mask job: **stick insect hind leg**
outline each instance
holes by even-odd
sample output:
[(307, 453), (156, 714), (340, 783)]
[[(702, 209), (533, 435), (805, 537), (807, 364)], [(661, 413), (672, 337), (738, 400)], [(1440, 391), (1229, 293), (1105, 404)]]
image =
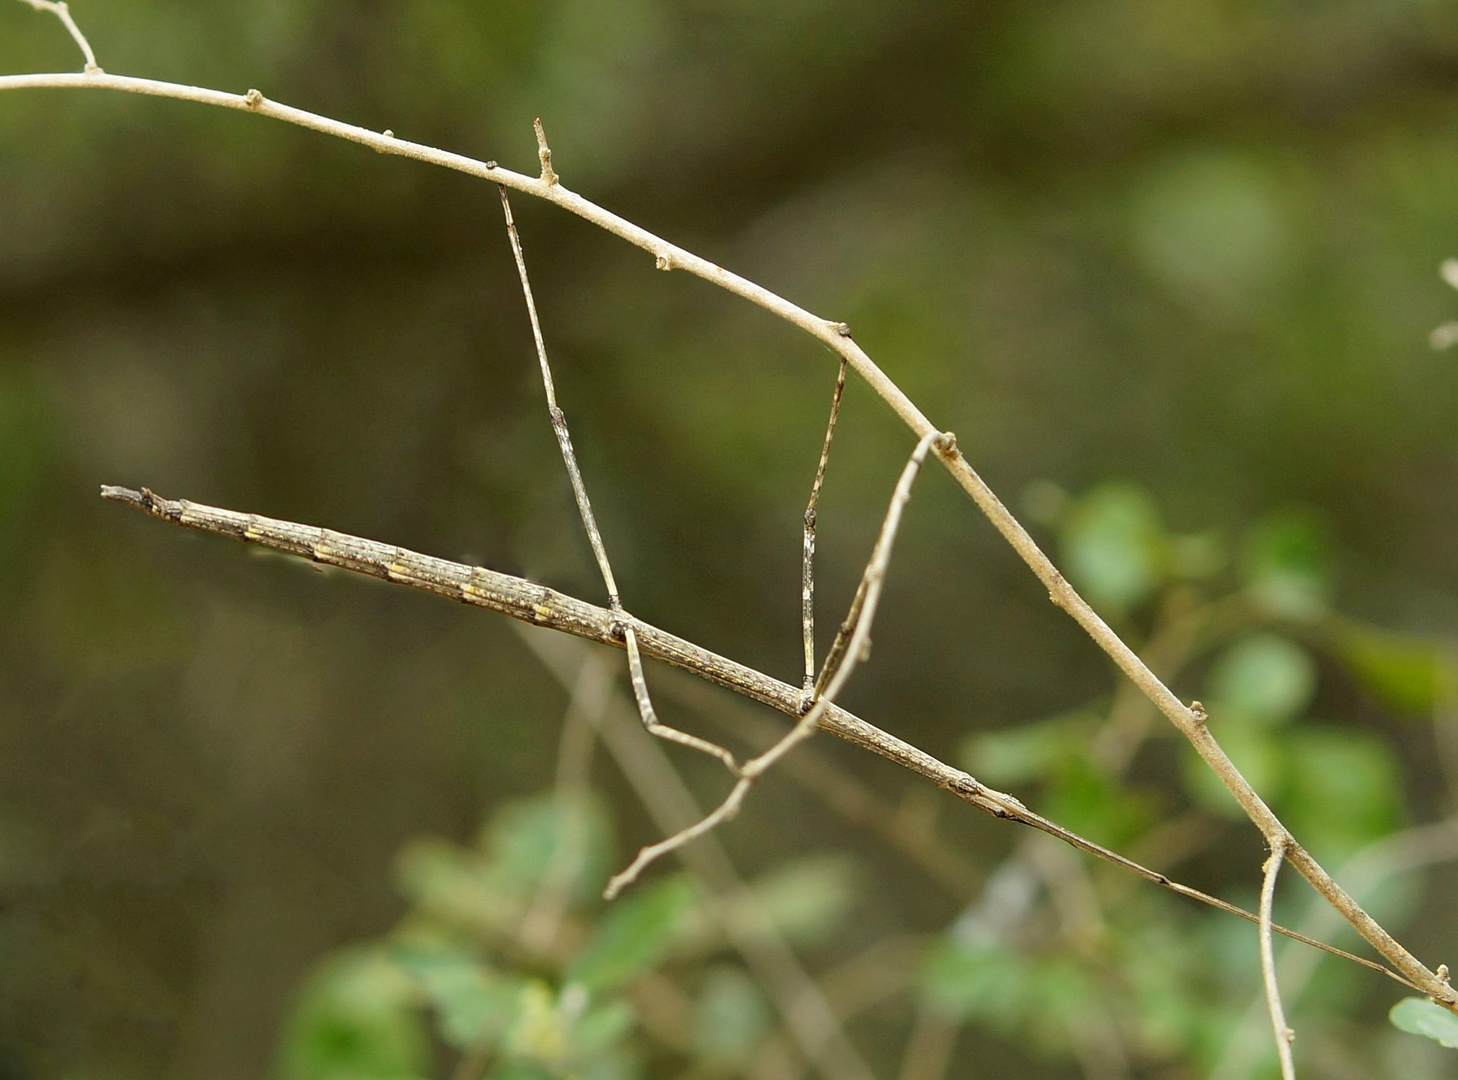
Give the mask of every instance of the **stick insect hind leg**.
[(550, 418), (571, 484), (581, 520), (608, 593), (610, 610), (620, 618), (616, 628), (624, 643), (633, 693), (645, 728), (649, 733), (717, 758), (736, 778), (740, 776), (740, 766), (728, 750), (710, 741), (678, 730), (661, 722), (654, 709), (649, 694), (633, 619), (624, 609), (572, 446), (565, 415), (558, 404), (539, 319), (529, 282), (522, 248), (505, 187), (499, 189), (507, 228), (529, 316)]

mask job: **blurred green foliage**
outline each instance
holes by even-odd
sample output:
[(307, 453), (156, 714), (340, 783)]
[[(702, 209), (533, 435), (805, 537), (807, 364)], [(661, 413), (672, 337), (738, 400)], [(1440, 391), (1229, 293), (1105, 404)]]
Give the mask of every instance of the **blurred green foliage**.
[[(725, 936), (687, 877), (677, 873), (642, 884), (605, 909), (598, 895), (606, 881), (603, 863), (615, 850), (601, 806), (559, 794), (500, 806), (473, 849), (433, 841), (413, 844), (400, 855), (400, 883), (412, 905), (391, 934), (372, 943), (347, 947), (324, 961), (302, 986), (282, 1036), (277, 1067), (281, 1080), (343, 1080), (352, 1077), (405, 1080), (434, 1073), (435, 1044), (459, 1058), (452, 1076), (506, 1078), (527, 1075), (605, 1080), (643, 1076), (650, 1059), (668, 1052), (695, 1060), (704, 1076), (735, 1073), (774, 1032), (763, 993), (741, 967), (724, 964)], [(847, 911), (843, 872), (812, 856), (749, 886), (748, 896), (788, 940), (800, 943), (843, 926)], [(663, 997), (695, 1018), (681, 1028), (658, 1021), (656, 1044), (643, 1029), (641, 1012), (663, 1007)], [(650, 973), (655, 977), (653, 993), (632, 992)], [(550, 920), (545, 934), (527, 928), (542, 918)]]

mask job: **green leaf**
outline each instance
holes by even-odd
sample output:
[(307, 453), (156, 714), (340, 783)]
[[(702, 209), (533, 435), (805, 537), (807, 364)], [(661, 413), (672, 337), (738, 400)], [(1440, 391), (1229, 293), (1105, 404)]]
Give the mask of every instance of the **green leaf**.
[(1389, 1018), (1392, 1024), (1401, 1030), (1436, 1040), (1443, 1046), (1458, 1049), (1458, 1016), (1430, 1001), (1415, 997), (1408, 997), (1396, 1003), (1389, 1012)]
[(1390, 832), (1401, 818), (1401, 774), (1391, 748), (1379, 738), (1367, 732), (1325, 729), (1292, 731), (1287, 734), (1290, 775), (1285, 814), (1293, 830), (1320, 859), (1338, 858)]
[(523, 1059), (527, 1062), (553, 1066), (561, 1064), (566, 1059), (569, 1041), (566, 1020), (550, 987), (544, 982), (534, 980), (521, 986), (517, 1000), (517, 1014), (513, 1025), (505, 1040), (507, 1054), (514, 1059)]
[(521, 902), (489, 874), (485, 862), (478, 854), (438, 839), (420, 839), (407, 845), (396, 859), (396, 876), (400, 891), (427, 913), (454, 925), (491, 932), (511, 932), (519, 918)]
[(820, 854), (800, 858), (759, 876), (749, 885), (743, 902), (754, 906), (759, 917), (767, 920), (779, 936), (793, 944), (808, 945), (826, 940), (841, 928), (856, 898), (858, 873), (855, 861), (842, 855)]
[(1011, 726), (994, 731), (974, 733), (962, 742), (959, 760), (965, 769), (989, 783), (1001, 785), (1015, 785), (1045, 778), (1058, 763), (1083, 751), (1099, 718), (1088, 713), (1077, 713)]
[(496, 973), (467, 949), (445, 945), (393, 945), (390, 956), (414, 980), (437, 1013), (440, 1035), (447, 1044), (462, 1051), (481, 1046), (492, 1047), (516, 1021), (523, 981)]
[(1050, 782), (1044, 809), (1045, 814), (1065, 827), (1099, 843), (1118, 847), (1148, 826), (1153, 816), (1150, 798), (1147, 794), (1113, 782), (1085, 756), (1074, 756), (1061, 762)]
[(1334, 637), (1335, 652), (1357, 680), (1385, 705), (1402, 712), (1430, 716), (1439, 703), (1450, 699), (1458, 686), (1458, 675), (1448, 654), (1437, 642), (1423, 637), (1399, 634), (1345, 620)]
[(921, 974), (921, 988), (928, 1001), (943, 1012), (956, 1018), (985, 1020), (1002, 1031), (1010, 1031), (1016, 1026), (1031, 1003), (1028, 960), (998, 943), (977, 944), (945, 939), (934, 947)]
[(697, 1055), (714, 1064), (730, 1067), (743, 1064), (770, 1033), (773, 1020), (770, 1008), (756, 982), (739, 968), (723, 966), (710, 969), (706, 974), (695, 1008), (694, 1031), (694, 1048)]
[[(1285, 757), (1281, 749), (1285, 734), (1275, 738), (1270, 731), (1237, 710), (1213, 713), (1210, 720), (1211, 728), (1222, 748), (1254, 788), (1269, 802), (1280, 794), (1285, 778)], [(1245, 815), (1235, 799), (1203, 759), (1191, 752), (1181, 755), (1181, 767), (1186, 791), (1194, 801), (1223, 816), (1239, 819)]]
[(613, 853), (610, 819), (599, 801), (593, 798), (562, 799), (553, 793), (506, 804), (494, 814), (483, 831), (482, 846), (490, 862), (492, 874), (505, 886), (523, 895), (534, 892), (563, 848), (572, 857), (572, 894), (582, 900), (597, 894), (606, 880)]
[(625, 1001), (612, 1000), (588, 1011), (571, 1027), (569, 1035), (573, 1057), (580, 1061), (600, 1061), (624, 1040), (636, 1025), (637, 1017), (632, 1007)]
[(1263, 632), (1248, 636), (1230, 647), (1217, 659), (1210, 672), (1207, 699), (1212, 702), (1216, 717), (1226, 708), (1237, 709), (1258, 720), (1272, 722), (1289, 721), (1304, 711), (1311, 701), (1316, 683), (1316, 669), (1306, 651), (1290, 640), (1272, 633)]
[(695, 904), (695, 890), (689, 879), (682, 875), (675, 875), (632, 892), (611, 906), (590, 940), (568, 969), (567, 980), (581, 984), (591, 991), (598, 992), (617, 986), (654, 967), (665, 957), (684, 918)]
[(1080, 498), (1065, 517), (1061, 537), (1063, 558), (1070, 578), (1094, 606), (1115, 617), (1122, 616), (1150, 597), (1165, 579), (1169, 559), (1167, 538), (1153, 499), (1142, 488), (1126, 484), (1109, 484), (1097, 487)]
[(424, 1026), (414, 1009), (414, 989), (409, 979), (378, 948), (352, 949), (330, 959), (306, 980), (285, 1030), (280, 1053), (280, 1074), (288, 1080), (396, 1080), (423, 1075), (428, 1070), (429, 1046)]
[(1311, 619), (1325, 611), (1332, 594), (1330, 559), (1324, 530), (1312, 513), (1300, 510), (1286, 510), (1265, 517), (1248, 532), (1244, 540), (1240, 569), (1253, 599), (1267, 613), (1279, 617)]

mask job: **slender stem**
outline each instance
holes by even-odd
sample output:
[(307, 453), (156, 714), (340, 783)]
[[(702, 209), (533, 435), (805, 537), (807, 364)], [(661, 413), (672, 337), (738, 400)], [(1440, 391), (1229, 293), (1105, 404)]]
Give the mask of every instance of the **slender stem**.
[(1295, 1080), (1295, 1070), (1291, 1047), (1294, 1032), (1287, 1024), (1280, 996), (1280, 992), (1274, 964), (1272, 936), (1272, 911), (1277, 877), (1285, 855), (1285, 846), (1279, 844), (1273, 847), (1265, 864), (1259, 911), (1259, 930), (1261, 963), (1267, 1006), (1273, 1030), (1283, 1080)]
[(37, 11), (53, 13), (59, 19), (82, 53), (85, 61), (84, 72), (89, 74), (102, 73), (90, 44), (82, 33), (69, 12), (68, 5), (62, 0), (22, 0)]
[[(263, 115), (366, 145), (379, 152), (404, 156), (492, 180), (499, 184), (540, 197), (653, 254), (660, 270), (684, 269), (770, 311), (822, 341), (850, 365), (920, 438), (938, 432), (935, 426), (854, 340), (846, 324), (820, 318), (769, 290), (666, 241), (564, 188), (549, 170), (549, 158), (541, 161), (543, 175), (533, 178), (483, 162), (269, 101), (256, 89), (242, 95), (154, 80), (108, 75), (97, 70), (81, 74), (0, 75), (0, 90), (55, 88), (101, 89), (172, 98)], [(1458, 992), (1414, 957), (1368, 914), (1301, 848), (1224, 752), (1206, 727), (1206, 715), (1183, 704), (1078, 594), (953, 444), (938, 450), (943, 464), (1047, 589), (1051, 600), (1066, 611), (1192, 744), (1271, 845), (1286, 844), (1288, 861), (1385, 957), (1426, 994), (1458, 1013)]]
[(571, 690), (559, 743), (554, 790), (557, 827), (551, 854), (539, 886), (521, 922), (517, 937), (529, 950), (545, 954), (554, 943), (571, 898), (573, 878), (585, 852), (587, 840), (584, 830), (583, 810), (587, 796), (595, 736), (613, 689), (613, 673), (602, 655), (595, 654), (584, 661)]

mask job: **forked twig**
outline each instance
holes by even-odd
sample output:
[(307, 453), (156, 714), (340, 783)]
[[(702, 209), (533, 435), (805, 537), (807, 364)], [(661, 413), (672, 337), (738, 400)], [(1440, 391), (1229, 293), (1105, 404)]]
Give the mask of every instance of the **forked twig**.
[(84, 72), (88, 74), (101, 74), (102, 70), (98, 64), (90, 44), (70, 14), (67, 3), (62, 0), (20, 0), (38, 11), (52, 13), (59, 19), (81, 51), (85, 60)]
[(805, 666), (804, 671), (803, 691), (807, 709), (812, 699), (815, 683), (814, 602), (814, 564), (817, 518), (817, 507), (846, 380), (847, 362), (843, 356), (840, 361), (824, 439), (804, 517), (802, 568), (802, 628)]
[(1286, 853), (1286, 843), (1278, 840), (1272, 847), (1263, 869), (1263, 882), (1259, 910), (1260, 957), (1266, 998), (1281, 1070), (1282, 1080), (1295, 1080), (1295, 1070), (1291, 1047), (1295, 1033), (1287, 1024), (1280, 996), (1273, 955), (1272, 930), (1272, 911), (1277, 877)]
[[(506, 187), (498, 185), (507, 228), (530, 320), (551, 422), (571, 484), (581, 520), (607, 589), (610, 609), (624, 615), (618, 590), (571, 442), (565, 416), (558, 403), (539, 319), (525, 264), (522, 246), (512, 215)], [(626, 649), (631, 684), (644, 726), (650, 733), (717, 758), (737, 777), (741, 774), (738, 764), (728, 750), (714, 743), (663, 724), (657, 717), (648, 692), (636, 635), (630, 621), (625, 618), (620, 625)], [(544, 178), (548, 176), (555, 182), (541, 124), (539, 119), (534, 125), (539, 141)]]
[[(754, 782), (796, 745), (809, 738), (858, 663), (868, 651), (870, 631), (895, 536), (912, 485), (932, 444), (950, 442), (951, 436), (931, 432), (919, 441), (897, 484), (879, 536), (840, 634), (828, 658), (814, 689), (815, 702), (777, 743), (741, 767), (741, 776), (722, 803), (702, 820), (656, 843), (642, 848), (631, 864), (609, 881), (604, 894), (610, 900), (656, 859), (688, 843), (736, 815)], [(848, 645), (841, 642), (846, 636), (849, 626)]]

